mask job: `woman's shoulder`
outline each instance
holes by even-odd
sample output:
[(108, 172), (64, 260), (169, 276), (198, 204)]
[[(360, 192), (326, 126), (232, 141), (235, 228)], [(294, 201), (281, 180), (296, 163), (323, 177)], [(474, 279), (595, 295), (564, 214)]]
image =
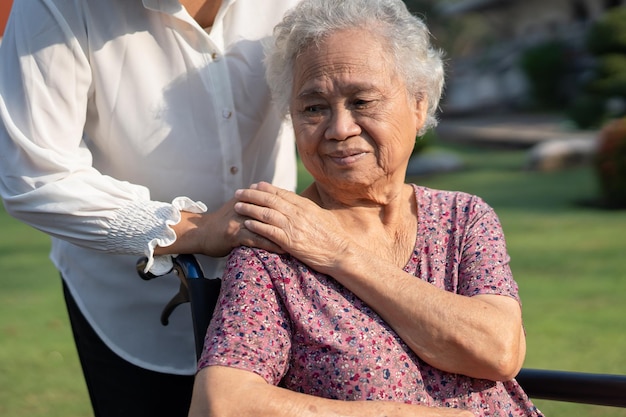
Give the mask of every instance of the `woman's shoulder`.
[(437, 205), (435, 206), (465, 207), (478, 204), (487, 206), (487, 203), (479, 196), (462, 191), (442, 190), (411, 184), (414, 189), (417, 202), (420, 206)]
[(275, 253), (262, 249), (243, 245), (233, 248), (229, 255), (229, 259), (236, 258), (240, 259), (253, 258), (258, 259), (264, 262), (283, 262), (289, 260), (291, 257), (288, 255)]
[(417, 203), (420, 222), (432, 222), (436, 223), (452, 221), (458, 225), (470, 223), (485, 216), (490, 217), (497, 217), (493, 208), (480, 197), (466, 192), (460, 191), (442, 190), (425, 187), (412, 184), (415, 190), (415, 194)]
[(280, 254), (262, 249), (245, 246), (240, 246), (233, 249), (229, 255), (227, 261), (227, 269), (234, 268), (238, 270), (255, 269), (262, 269), (268, 272), (271, 277), (285, 274), (287, 270), (291, 271), (306, 268), (302, 262), (288, 254)]

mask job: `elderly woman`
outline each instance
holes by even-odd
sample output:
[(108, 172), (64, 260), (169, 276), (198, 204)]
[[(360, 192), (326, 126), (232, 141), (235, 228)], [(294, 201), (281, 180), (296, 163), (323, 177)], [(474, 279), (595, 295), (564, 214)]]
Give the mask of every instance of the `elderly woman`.
[(237, 193), (236, 212), (249, 218), (244, 227), (277, 247), (275, 253), (247, 247), (236, 248), (229, 257), (217, 310), (209, 328), (195, 384), (191, 416), (541, 416), (514, 379), (525, 357), (525, 342), (517, 285), (512, 278), (504, 238), (497, 216), (480, 198), (459, 192), (440, 191), (405, 183), (405, 173), (416, 135), (437, 124), (434, 115), (441, 94), (443, 75), (441, 56), (429, 45), (429, 33), (423, 22), (410, 14), (400, 0), (306, 0), (288, 14), (275, 29), (275, 41), (268, 52), (268, 77), (277, 101), (291, 117), (302, 162), (315, 180), (300, 196), (262, 182)]

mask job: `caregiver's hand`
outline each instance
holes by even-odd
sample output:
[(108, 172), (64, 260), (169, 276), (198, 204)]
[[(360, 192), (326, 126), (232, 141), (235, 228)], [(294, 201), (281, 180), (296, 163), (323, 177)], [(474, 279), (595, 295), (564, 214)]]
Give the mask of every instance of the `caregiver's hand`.
[(234, 208), (237, 201), (234, 197), (214, 212), (208, 213), (199, 213), (181, 212), (181, 221), (175, 225), (171, 226), (178, 238), (171, 246), (155, 248), (155, 255), (188, 253), (193, 254), (202, 254), (214, 257), (226, 256), (234, 248), (242, 245), (260, 248), (270, 251), (280, 253), (284, 251), (278, 245), (267, 239), (261, 234), (250, 231), (243, 225), (248, 218), (236, 212)]

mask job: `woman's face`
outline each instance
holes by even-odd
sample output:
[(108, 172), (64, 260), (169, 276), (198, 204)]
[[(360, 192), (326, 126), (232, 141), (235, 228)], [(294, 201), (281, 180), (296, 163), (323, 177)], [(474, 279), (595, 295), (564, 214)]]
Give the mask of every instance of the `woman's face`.
[(385, 58), (388, 51), (368, 31), (356, 30), (346, 30), (335, 33), (319, 44), (308, 47), (296, 60), (290, 110), (295, 131), (298, 150), (304, 165), (321, 186), (332, 189), (353, 190), (404, 183), (406, 167), (414, 145), (416, 132), (425, 121), (426, 109), (425, 100), (417, 100), (408, 96), (405, 85)]

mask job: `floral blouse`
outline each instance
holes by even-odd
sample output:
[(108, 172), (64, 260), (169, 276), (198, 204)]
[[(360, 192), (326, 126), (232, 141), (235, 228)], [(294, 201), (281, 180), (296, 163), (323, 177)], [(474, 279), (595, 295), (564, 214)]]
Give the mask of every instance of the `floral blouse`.
[[(316, 272), (291, 256), (273, 254), (262, 250), (241, 247), (230, 253), (218, 305), (206, 336), (204, 350), (198, 365), (199, 369), (212, 365), (233, 367), (257, 373), (269, 383), (295, 391), (332, 399), (353, 400), (383, 400), (437, 406), (458, 407), (471, 410), (478, 416), (542, 416), (516, 381), (497, 382), (444, 372), (423, 362), (372, 309), (330, 276)], [(414, 252), (403, 270), (440, 288), (463, 295), (498, 294), (519, 300), (517, 286), (511, 274), (502, 228), (494, 211), (480, 198), (459, 192), (442, 191), (414, 186), (419, 212), (417, 235)]]

